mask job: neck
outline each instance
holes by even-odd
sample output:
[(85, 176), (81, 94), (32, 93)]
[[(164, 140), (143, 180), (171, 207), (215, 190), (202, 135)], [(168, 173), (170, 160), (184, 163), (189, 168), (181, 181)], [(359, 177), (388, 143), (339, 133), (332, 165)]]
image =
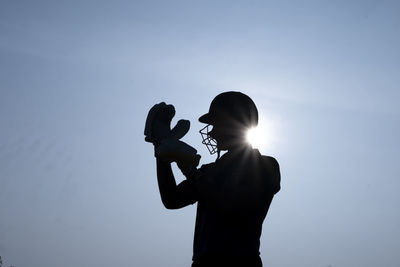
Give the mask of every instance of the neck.
[(251, 150), (252, 149), (251, 145), (246, 143), (247, 144), (244, 144), (233, 146), (227, 149), (227, 153), (241, 153), (247, 150)]

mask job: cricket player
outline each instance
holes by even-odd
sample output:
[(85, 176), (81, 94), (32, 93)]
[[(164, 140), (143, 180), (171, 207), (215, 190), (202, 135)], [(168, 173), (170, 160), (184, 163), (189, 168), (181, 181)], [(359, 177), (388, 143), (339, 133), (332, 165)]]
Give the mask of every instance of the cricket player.
[[(197, 168), (200, 158), (196, 150), (179, 139), (185, 135), (189, 129), (190, 125), (189, 121), (180, 120), (174, 128), (170, 129), (170, 122), (175, 113), (174, 107), (163, 102), (154, 106), (150, 111), (146, 123), (145, 131), (146, 141), (154, 143), (157, 166), (157, 179), (162, 202), (167, 209), (179, 209), (197, 202), (197, 210), (193, 248), (192, 267), (261, 267), (262, 263), (259, 250), (262, 225), (274, 196), (280, 189), (280, 173), (278, 161), (273, 157), (261, 155), (257, 149), (253, 149), (246, 139), (247, 130), (258, 125), (258, 112), (256, 106), (250, 97), (240, 92), (230, 92), (219, 93), (212, 101), (208, 112), (200, 117), (199, 121), (206, 124), (200, 133), (211, 154), (217, 154), (216, 161)], [(171, 165), (175, 161), (187, 179), (176, 185)], [(226, 152), (221, 156), (222, 151)]]

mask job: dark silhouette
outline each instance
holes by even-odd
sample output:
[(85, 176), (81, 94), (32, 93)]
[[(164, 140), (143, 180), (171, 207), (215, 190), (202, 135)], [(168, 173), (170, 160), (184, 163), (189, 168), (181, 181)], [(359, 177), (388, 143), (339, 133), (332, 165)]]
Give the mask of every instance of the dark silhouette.
[[(262, 266), (259, 250), (262, 225), (274, 195), (280, 190), (280, 174), (278, 162), (274, 158), (261, 155), (258, 150), (252, 149), (245, 139), (246, 130), (258, 124), (258, 113), (255, 104), (248, 96), (238, 92), (225, 92), (215, 97), (212, 102), (208, 113), (200, 117), (199, 121), (208, 125), (201, 130), (203, 141), (209, 149), (210, 153), (218, 153), (217, 160), (213, 163), (203, 165), (197, 170), (198, 159), (193, 161), (196, 151), (187, 154), (191, 160), (183, 162), (184, 156), (169, 157), (161, 156), (157, 149), (164, 143), (155, 141), (157, 137), (152, 139), (156, 149), (158, 183), (162, 201), (165, 207), (169, 209), (178, 209), (197, 202), (197, 212), (194, 239), (192, 267), (229, 266), (258, 267)], [(176, 161), (187, 179), (177, 185), (171, 168), (170, 161)], [(165, 121), (167, 126), (162, 135), (166, 136), (169, 129), (169, 122), (176, 112), (172, 112)], [(187, 132), (188, 128), (178, 135), (178, 139)], [(225, 154), (220, 157), (220, 151), (227, 150)]]

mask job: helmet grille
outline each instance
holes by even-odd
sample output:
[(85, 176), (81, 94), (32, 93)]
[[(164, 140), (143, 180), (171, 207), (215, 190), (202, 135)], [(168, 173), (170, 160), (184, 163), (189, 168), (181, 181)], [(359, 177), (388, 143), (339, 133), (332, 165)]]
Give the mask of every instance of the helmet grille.
[(210, 136), (209, 133), (211, 130), (211, 125), (209, 124), (207, 125), (199, 131), (201, 135), (202, 139), (202, 144), (206, 145), (207, 148), (211, 155), (216, 153), (218, 152), (217, 145), (217, 141)]

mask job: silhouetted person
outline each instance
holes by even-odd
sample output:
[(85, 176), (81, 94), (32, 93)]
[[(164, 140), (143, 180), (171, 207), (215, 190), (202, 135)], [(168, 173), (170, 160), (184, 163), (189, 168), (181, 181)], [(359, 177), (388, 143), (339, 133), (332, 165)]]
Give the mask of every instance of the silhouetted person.
[[(197, 202), (197, 212), (194, 239), (192, 267), (215, 266), (221, 267), (229, 266), (258, 267), (262, 266), (259, 249), (262, 224), (266, 216), (273, 197), (280, 189), (280, 174), (278, 162), (274, 158), (261, 155), (258, 150), (252, 148), (247, 142), (245, 136), (249, 128), (258, 125), (258, 111), (253, 101), (246, 95), (239, 92), (226, 92), (216, 96), (212, 102), (208, 113), (200, 117), (199, 121), (208, 125), (200, 131), (203, 136), (203, 143), (207, 145), (210, 152), (218, 154), (217, 160), (213, 163), (202, 165), (199, 169), (193, 168), (185, 168), (178, 161), (178, 165), (182, 170), (187, 179), (177, 185), (172, 171), (170, 162), (157, 157), (157, 178), (162, 201), (166, 209), (178, 209)], [(224, 155), (220, 156), (220, 151), (227, 151)]]

